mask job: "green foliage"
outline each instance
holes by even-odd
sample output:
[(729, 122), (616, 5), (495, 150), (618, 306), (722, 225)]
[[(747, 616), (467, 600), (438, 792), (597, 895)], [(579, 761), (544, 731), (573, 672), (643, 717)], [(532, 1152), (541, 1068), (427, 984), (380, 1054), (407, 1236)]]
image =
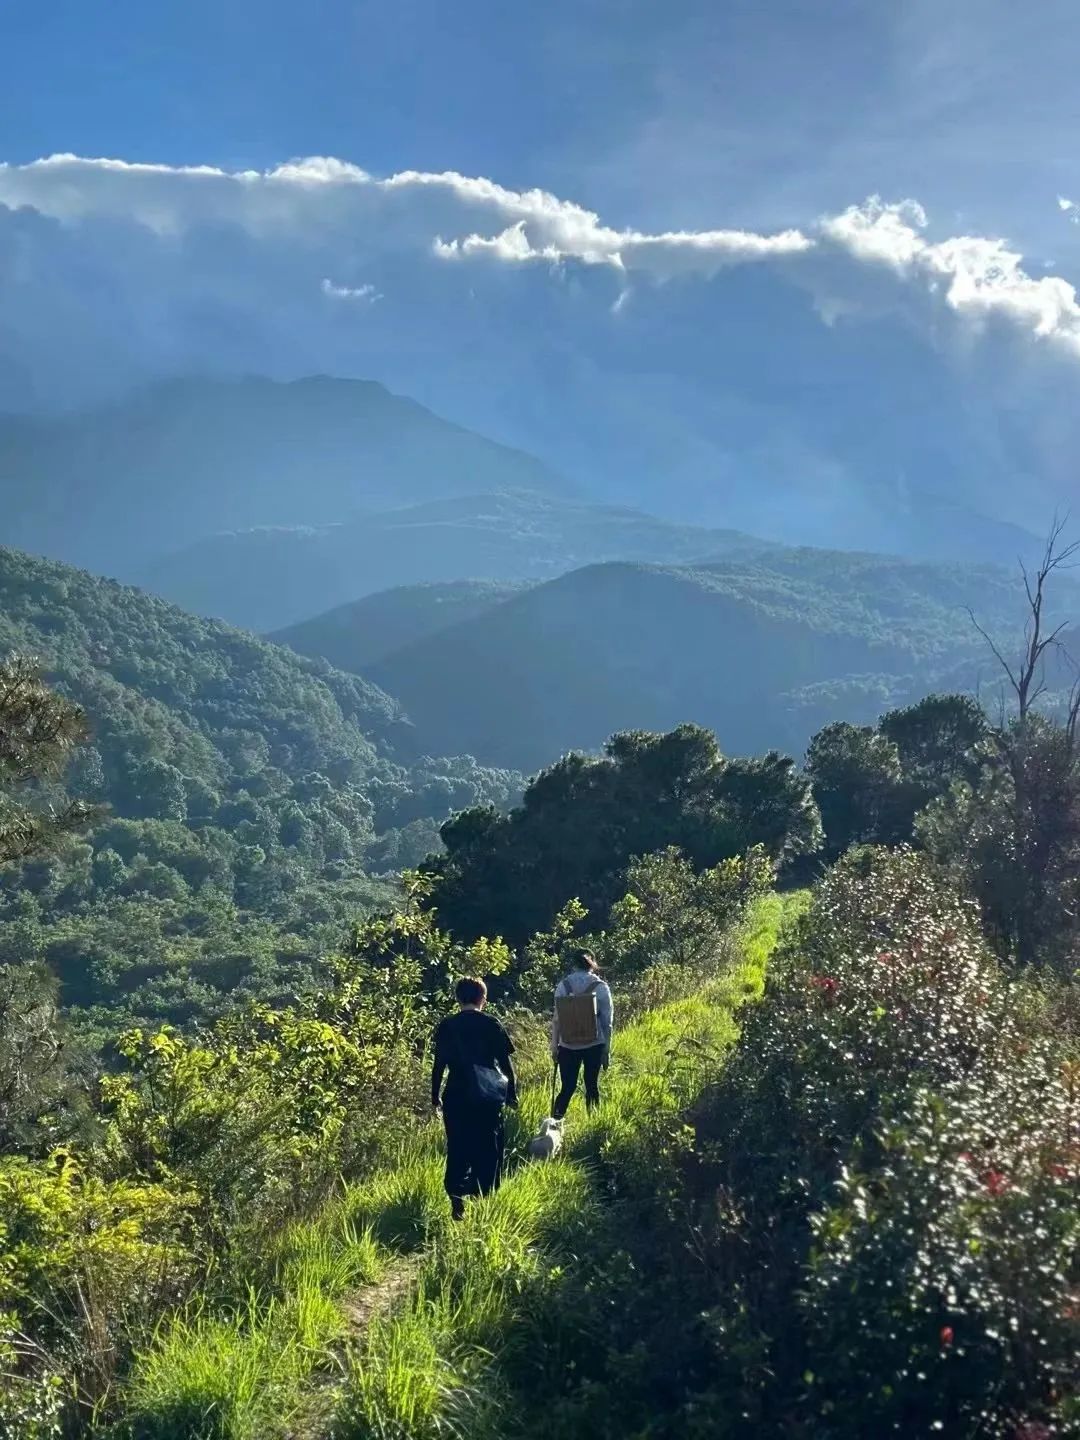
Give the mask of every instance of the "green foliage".
[(977, 772), (976, 749), (987, 735), (990, 727), (981, 705), (971, 696), (960, 694), (931, 694), (912, 705), (887, 712), (878, 723), (881, 735), (896, 746), (906, 787), (910, 793), (907, 799), (908, 806), (917, 812), (957, 780)]
[(854, 855), (830, 874), (770, 977), (764, 1004), (751, 1018), (707, 1123), (719, 1142), (711, 1173), (722, 1215), (709, 1248), (732, 1296), (715, 1298), (723, 1324), (742, 1346), (757, 1346), (773, 1377), (766, 1387), (726, 1373), (749, 1417), (745, 1434), (761, 1433), (789, 1414), (816, 1435), (923, 1433), (1014, 1435), (1021, 1424), (1064, 1419), (1078, 1337), (1074, 1295), (1079, 1276), (1080, 1100), (1074, 1064), (1038, 1022), (1024, 992), (1006, 980), (982, 939), (973, 907), (949, 895), (919, 856)]
[[(18, 1145), (34, 1151), (47, 1150), (67, 1128), (74, 1099), (56, 1009), (56, 983), (41, 963), (43, 951), (29, 906), (20, 904), (0, 941), (0, 1158)], [(40, 789), (62, 772), (74, 749), (87, 737), (83, 713), (45, 687), (35, 663), (16, 657), (0, 666), (0, 865), (51, 851), (91, 819), (91, 809), (80, 802), (41, 803)]]
[[(663, 1365), (683, 1339), (678, 1329), (665, 1343), (655, 1327), (658, 1309), (670, 1292), (663, 1273), (634, 1265), (642, 1235), (667, 1235), (676, 1222), (668, 1206), (692, 1137), (681, 1108), (700, 1094), (735, 1034), (731, 1011), (760, 979), (760, 973), (726, 949), (699, 994), (652, 1010), (623, 1028), (604, 1106), (568, 1134), (568, 1155), (560, 1164), (520, 1168), (496, 1196), (475, 1206), (462, 1226), (418, 1227), (428, 1241), (411, 1302), (373, 1324), (354, 1352), (338, 1410), (340, 1436), (426, 1437), (465, 1435), (479, 1440), (506, 1434), (564, 1440), (586, 1433), (612, 1437), (641, 1433), (665, 1403), (674, 1377)], [(545, 1095), (539, 1090), (526, 1097), (525, 1131), (538, 1120)], [(438, 1196), (438, 1159), (427, 1160), (428, 1194)], [(642, 1335), (657, 1358), (655, 1369), (646, 1365)], [(383, 1203), (397, 1209), (400, 1203), (388, 1192)], [(445, 1216), (446, 1205), (435, 1198), (436, 1215)], [(679, 1229), (677, 1249), (684, 1250), (685, 1232)], [(422, 1175), (412, 1185), (423, 1193)]]
[[(100, 1079), (97, 1124), (80, 1149), (0, 1166), (0, 1213), (13, 1219), (0, 1237), (0, 1309), (6, 1310), (9, 1416), (107, 1416), (122, 1411), (135, 1434), (180, 1436), (205, 1417), (211, 1433), (234, 1437), (279, 1432), (300, 1405), (302, 1386), (345, 1331), (339, 1296), (380, 1269), (373, 1243), (407, 1254), (450, 1232), (431, 1131), (416, 1124), (428, 1114), (426, 1056), (432, 1030), (461, 974), (484, 974), (517, 1003), (540, 984), (528, 969), (537, 964), (547, 1004), (550, 963), (584, 916), (576, 903), (517, 960), (498, 938), (459, 944), (437, 925), (431, 876), (406, 875), (401, 908), (358, 924), (346, 949), (326, 962), (320, 986), (284, 1007), (250, 1004), (193, 1037), (169, 1028), (130, 1030), (115, 1042), (115, 1067)], [(623, 1045), (624, 1099), (579, 1141), (598, 1158), (641, 1108), (659, 1124), (674, 1125), (675, 1108), (653, 1071), (663, 1066), (680, 1094), (702, 1084), (715, 1055), (735, 1034), (726, 1010), (751, 992), (735, 978), (738, 957), (724, 940), (771, 878), (772, 863), (760, 852), (700, 874), (673, 852), (636, 863), (611, 946), (623, 951), (627, 982), (642, 969), (641, 985), (623, 988), (622, 1015), (642, 1014), (639, 1046)], [(706, 985), (722, 1007), (716, 1015), (699, 1001), (644, 1014), (679, 971), (685, 986)], [(446, 1315), (468, 1316), (470, 1354), (486, 1333), (479, 1293), (458, 1296)], [(529, 1077), (532, 1031), (543, 1040), (543, 1021), (520, 1009), (511, 1015)], [(386, 1367), (363, 1406), (405, 1405)], [(527, 1235), (514, 1228), (505, 1238), (529, 1264)], [(335, 1200), (341, 1177), (368, 1177)], [(456, 1380), (437, 1405), (462, 1403)], [(325, 1222), (296, 1221), (327, 1204)], [(674, 910), (681, 902), (695, 911), (680, 924)], [(431, 1284), (459, 1283), (440, 1269)], [(530, 1112), (544, 1102), (537, 1090), (527, 1102)]]
[(92, 814), (91, 808), (79, 799), (50, 804), (47, 789), (42, 801), (43, 783), (59, 777), (76, 747), (87, 739), (86, 721), (81, 709), (45, 686), (37, 663), (16, 655), (0, 665), (0, 866), (55, 847), (67, 835), (86, 826)]
[(624, 886), (626, 868), (632, 859), (674, 845), (700, 870), (759, 845), (773, 862), (811, 852), (821, 844), (820, 820), (807, 783), (788, 758), (773, 754), (754, 761), (731, 760), (721, 755), (714, 736), (699, 727), (686, 725), (661, 736), (631, 731), (611, 738), (601, 759), (572, 754), (531, 781), (521, 806), (504, 818), (491, 809), (466, 811), (442, 827), (447, 854), (432, 861), (430, 870), (440, 877), (439, 908), (445, 922), (459, 936), (499, 933), (518, 946), (547, 928), (568, 900), (576, 897), (602, 925)]
[(887, 840), (894, 830), (895, 802), (902, 780), (900, 759), (896, 744), (871, 726), (855, 726), (845, 722), (834, 722), (813, 736), (806, 756), (806, 767), (821, 814), (830, 860), (838, 857), (852, 845)]
[(34, 1154), (45, 1152), (71, 1135), (84, 1108), (56, 1005), (56, 982), (42, 965), (25, 956), (17, 963), (0, 964), (0, 1157), (17, 1149)]
[(61, 1434), (60, 1420), (72, 1403), (89, 1413), (106, 1396), (116, 1368), (121, 1316), (132, 1319), (173, 1303), (193, 1276), (193, 1257), (188, 1245), (194, 1196), (177, 1187), (146, 1183), (130, 1177), (108, 1179), (63, 1150), (38, 1163), (16, 1156), (0, 1158), (0, 1435), (17, 1437)]
[(917, 824), (919, 840), (978, 901), (986, 928), (1001, 955), (1025, 965), (1045, 965), (1068, 977), (1080, 971), (1080, 748), (1074, 728), (1034, 714), (989, 735), (977, 754), (981, 765), (973, 779), (957, 784), (926, 811)]
[(675, 847), (633, 861), (627, 870), (627, 893), (612, 906), (608, 927), (594, 944), (603, 969), (620, 985), (640, 979), (648, 971), (676, 971), (684, 985), (689, 977), (714, 974), (720, 966), (723, 950), (740, 918), (772, 888), (775, 868), (761, 845), (741, 856), (732, 857), (698, 873)]
[[(489, 801), (504, 805), (519, 791), (519, 776), (485, 769), (469, 758), (403, 758), (410, 731), (393, 702), (372, 686), (220, 624), (191, 617), (149, 596), (53, 563), (0, 549), (0, 645), (41, 655), (58, 688), (52, 693), (24, 661), (0, 674), (0, 786), (10, 798), (0, 799), (0, 861), (41, 850), (45, 841), (86, 822), (91, 806), (107, 804), (113, 815), (93, 828), (86, 842), (46, 860), (34, 858), (0, 875), (0, 957), (27, 945), (60, 977), (62, 1002), (93, 1042), (129, 1023), (212, 1021), (224, 1012), (232, 988), (240, 998), (278, 1000), (311, 984), (318, 956), (336, 944), (354, 918), (387, 903), (391, 887), (369, 880), (371, 870), (391, 872), (429, 852), (438, 825), (453, 809)], [(74, 750), (66, 782), (75, 799), (68, 802), (57, 788)]]
[[(12, 1378), (12, 1403), (28, 1413), (53, 1395), (51, 1376), (63, 1376), (66, 1398), (82, 1412), (111, 1402), (110, 1387), (155, 1322), (175, 1310), (198, 1275), (211, 1277), (206, 1295), (242, 1293), (256, 1257), (274, 1256), (287, 1223), (326, 1201), (344, 1176), (356, 1176), (398, 1154), (428, 1108), (425, 1055), (435, 1018), (446, 1011), (454, 981), (464, 974), (503, 975), (512, 958), (502, 941), (483, 939), (463, 948), (439, 930), (429, 907), (430, 881), (407, 875), (402, 909), (358, 924), (346, 949), (324, 964), (321, 986), (287, 1006), (243, 1006), (194, 1038), (167, 1028), (130, 1030), (115, 1041), (113, 1070), (100, 1077), (96, 1123), (82, 1146), (33, 1162), (23, 1155), (0, 1161), (0, 1311), (4, 1312), (4, 1335), (32, 1337), (26, 1344), (5, 1338), (0, 1357)], [(308, 1253), (304, 1304), (258, 1310), (258, 1318), (194, 1321), (186, 1311), (167, 1323), (166, 1348), (189, 1347), (166, 1404), (159, 1395), (164, 1379), (149, 1360), (141, 1369), (137, 1404), (150, 1433), (182, 1434), (202, 1394), (225, 1416), (267, 1416), (309, 1361), (311, 1347), (341, 1329), (340, 1313), (321, 1297), (310, 1269), (319, 1257)], [(55, 1124), (51, 1091), (39, 1081), (35, 1132), (46, 1138)], [(293, 1258), (267, 1263), (266, 1284), (292, 1283)], [(359, 1266), (368, 1251), (355, 1239), (333, 1274)], [(18, 1012), (23, 1030), (36, 1033), (36, 1012), (28, 1005)], [(262, 1374), (272, 1353), (284, 1368), (276, 1379)], [(255, 1394), (247, 1384), (258, 1373), (270, 1388)], [(0, 1076), (6, 1075), (7, 1053), (0, 1047)]]
[(413, 1115), (423, 1108), (424, 1077), (421, 1061), (436, 1017), (446, 1009), (454, 981), (464, 974), (502, 975), (510, 965), (510, 953), (501, 942), (483, 939), (466, 948), (455, 945), (419, 903), (428, 893), (427, 881), (408, 876), (403, 909), (359, 924), (346, 951), (325, 962), (323, 984), (291, 1006), (275, 1009), (258, 1003), (231, 1013), (203, 1038), (193, 1042), (170, 1030), (128, 1032), (116, 1044), (125, 1068), (100, 1081), (107, 1126), (104, 1149), (115, 1172), (180, 1184), (197, 1195), (205, 1244), (218, 1251), (242, 1232), (265, 1236), (281, 1218), (330, 1190), (341, 1173), (355, 1173), (391, 1147)]
[(910, 706), (885, 713), (875, 727), (833, 722), (812, 737), (805, 762), (825, 828), (827, 857), (834, 860), (852, 845), (865, 843), (898, 844), (913, 839), (916, 816), (929, 804), (949, 791), (952, 784), (974, 778), (979, 772), (978, 751), (990, 728), (978, 703), (965, 695), (930, 695)]

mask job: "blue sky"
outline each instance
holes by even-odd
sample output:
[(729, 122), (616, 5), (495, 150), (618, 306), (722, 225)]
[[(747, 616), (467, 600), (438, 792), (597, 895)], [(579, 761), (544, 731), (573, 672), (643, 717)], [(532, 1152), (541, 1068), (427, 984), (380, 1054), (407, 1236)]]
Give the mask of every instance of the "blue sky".
[(5, 59), (0, 132), (8, 160), (26, 161), (57, 151), (171, 163), (264, 168), (298, 155), (334, 154), (380, 174), (409, 168), (487, 175), (517, 189), (537, 184), (602, 210), (615, 222), (665, 228), (713, 223), (717, 205), (733, 223), (796, 223), (874, 193), (916, 197), (943, 222), (1007, 233), (1023, 245), (1066, 240), (1055, 227), (1054, 196), (1076, 190), (1080, 16), (1071, 0), (1043, 0), (1029, 8), (1004, 0), (589, 0), (523, 5), (501, 0), (360, 0), (156, 0), (51, 0), (45, 5), (12, 0), (1, 19)]
[[(978, 488), (969, 470), (1016, 475), (1045, 495), (1069, 498), (1075, 383), (1080, 374), (1080, 219), (1078, 173), (1080, 14), (1071, 0), (904, 0), (664, 0), (556, 0), (552, 3), (305, 0), (156, 0), (14, 0), (0, 12), (0, 407), (86, 404), (141, 381), (184, 370), (299, 374), (318, 369), (373, 377), (637, 499), (680, 474), (692, 507), (733, 493), (739, 476), (808, 475), (821, 491), (846, 493), (868, 466), (872, 437), (890, 437), (876, 464), (902, 486), (929, 471)], [(930, 444), (924, 415), (898, 421), (914, 395), (934, 411)]]

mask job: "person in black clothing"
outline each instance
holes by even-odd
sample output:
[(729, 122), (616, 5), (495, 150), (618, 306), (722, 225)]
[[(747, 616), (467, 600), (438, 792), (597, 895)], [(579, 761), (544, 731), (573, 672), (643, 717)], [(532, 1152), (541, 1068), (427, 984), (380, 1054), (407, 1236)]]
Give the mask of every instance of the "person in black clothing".
[[(463, 1217), (465, 1197), (490, 1194), (500, 1184), (503, 1155), (503, 1107), (517, 1105), (516, 1080), (511, 1058), (515, 1046), (498, 1020), (483, 1013), (487, 998), (487, 988), (481, 979), (465, 978), (456, 985), (459, 1012), (440, 1021), (435, 1034), (432, 1080), (432, 1105), (435, 1112), (442, 1114), (447, 1138), (445, 1185), (455, 1220)], [(441, 1089), (448, 1070), (446, 1088)]]

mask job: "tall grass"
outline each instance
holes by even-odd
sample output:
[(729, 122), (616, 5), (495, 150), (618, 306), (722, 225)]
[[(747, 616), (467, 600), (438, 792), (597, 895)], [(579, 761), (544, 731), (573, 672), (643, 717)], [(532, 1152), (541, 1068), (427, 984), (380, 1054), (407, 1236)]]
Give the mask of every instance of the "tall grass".
[[(751, 914), (739, 943), (741, 959), (694, 996), (652, 1010), (619, 1034), (616, 1063), (601, 1107), (591, 1115), (574, 1113), (564, 1158), (551, 1165), (522, 1167), (495, 1195), (472, 1206), (461, 1226), (427, 1228), (436, 1238), (425, 1255), (412, 1305), (372, 1327), (352, 1358), (333, 1433), (336, 1440), (442, 1440), (443, 1436), (490, 1440), (514, 1433), (513, 1394), (522, 1384), (541, 1394), (545, 1380), (573, 1369), (588, 1338), (558, 1301), (566, 1269), (588, 1264), (596, 1233), (604, 1226), (606, 1183), (618, 1169), (656, 1160), (648, 1142), (670, 1134), (671, 1123), (713, 1077), (725, 1051), (737, 1037), (734, 1008), (761, 993), (765, 963), (792, 904), (771, 896)], [(535, 1089), (523, 1097), (519, 1129), (526, 1134), (548, 1107), (547, 1093)]]
[[(345, 1377), (329, 1429), (335, 1440), (486, 1440), (507, 1434), (514, 1387), (574, 1365), (583, 1337), (557, 1302), (567, 1271), (588, 1262), (592, 1238), (604, 1222), (606, 1189), (622, 1174), (647, 1171), (672, 1123), (710, 1081), (737, 1034), (736, 1008), (761, 994), (765, 964), (793, 902), (771, 895), (755, 905), (721, 971), (695, 994), (648, 1011), (620, 1031), (603, 1104), (593, 1115), (571, 1110), (563, 1159), (545, 1166), (517, 1166), (523, 1142), (550, 1107), (548, 1087), (536, 1082), (523, 1091), (520, 1111), (507, 1117), (510, 1178), (496, 1195), (470, 1204), (464, 1224), (452, 1225), (442, 1185), (441, 1126), (425, 1124), (406, 1145), (396, 1165), (345, 1191), (319, 1219), (289, 1232), (265, 1268), (262, 1290), (230, 1315), (183, 1315), (162, 1326), (137, 1361), (127, 1399), (127, 1433), (145, 1440), (255, 1440), (313, 1433), (304, 1394), (345, 1347)], [(420, 1259), (408, 1301), (390, 1314), (374, 1313), (350, 1342), (349, 1293), (378, 1281), (411, 1257)]]
[(223, 1314), (207, 1315), (195, 1308), (163, 1322), (137, 1360), (125, 1399), (125, 1421), (118, 1431), (145, 1440), (255, 1440), (285, 1434), (299, 1411), (308, 1379), (349, 1331), (348, 1319), (339, 1301), (351, 1291), (380, 1279), (385, 1262), (371, 1233), (359, 1230), (337, 1204), (316, 1223), (295, 1227), (285, 1235), (274, 1258), (273, 1284), (261, 1293), (252, 1287), (244, 1304)]

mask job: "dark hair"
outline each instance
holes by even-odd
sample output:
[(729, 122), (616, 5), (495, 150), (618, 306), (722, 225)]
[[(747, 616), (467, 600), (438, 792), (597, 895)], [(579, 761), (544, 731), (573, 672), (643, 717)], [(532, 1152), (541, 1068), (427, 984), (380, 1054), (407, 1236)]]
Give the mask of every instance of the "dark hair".
[(580, 949), (572, 952), (571, 956), (573, 964), (576, 968), (594, 972), (597, 970), (597, 963), (592, 952), (586, 949)]
[(460, 1005), (477, 1005), (487, 999), (487, 988), (485, 983), (482, 979), (474, 977), (466, 977), (458, 980), (455, 990), (457, 1000)]

